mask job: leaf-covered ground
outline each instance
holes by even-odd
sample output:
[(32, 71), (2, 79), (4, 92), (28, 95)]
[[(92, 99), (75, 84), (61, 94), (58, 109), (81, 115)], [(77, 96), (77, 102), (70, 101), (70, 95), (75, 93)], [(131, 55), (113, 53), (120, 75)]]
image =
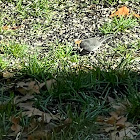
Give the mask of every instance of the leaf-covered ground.
[[(18, 0), (0, 0), (0, 139), (5, 140), (9, 139), (24, 140), (52, 140), (67, 139), (72, 140), (109, 139), (113, 140), (134, 139), (140, 139), (139, 135), (140, 131), (139, 126), (140, 113), (139, 109), (140, 105), (140, 77), (139, 73), (140, 67), (140, 57), (139, 53), (140, 47), (140, 4), (139, 0), (133, 0), (129, 1), (125, 0), (120, 1), (116, 0), (103, 1), (73, 0), (38, 0), (34, 1)], [(112, 39), (108, 39), (97, 51), (90, 53), (84, 53), (74, 41), (78, 39), (82, 40), (91, 37), (104, 37), (111, 34), (115, 35)]]

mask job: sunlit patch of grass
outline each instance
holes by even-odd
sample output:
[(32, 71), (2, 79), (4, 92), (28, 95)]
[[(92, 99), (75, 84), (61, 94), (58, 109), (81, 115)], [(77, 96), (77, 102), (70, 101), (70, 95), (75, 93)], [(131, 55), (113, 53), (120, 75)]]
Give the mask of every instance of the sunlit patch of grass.
[(24, 63), (23, 66), (23, 72), (30, 76), (38, 79), (39, 78), (43, 79), (47, 77), (48, 77), (50, 67), (49, 62), (47, 59), (48, 58), (39, 58), (37, 54), (36, 53), (31, 56), (29, 56), (25, 59), (28, 61)]
[(14, 42), (12, 41), (8, 43), (2, 43), (0, 46), (2, 49), (4, 54), (7, 55), (11, 55), (16, 58), (22, 58), (27, 55), (28, 47), (26, 45), (22, 45)]
[(68, 62), (74, 63), (78, 62), (78, 55), (76, 55), (73, 51), (73, 47), (69, 45), (57, 44), (56, 49), (55, 47), (53, 54), (54, 52), (54, 56), (57, 62), (57, 60), (60, 61), (61, 61), (65, 63), (70, 63)]
[(49, 62), (52, 67), (52, 69), (54, 69), (56, 71), (62, 70), (66, 68), (67, 69), (69, 69), (69, 67), (73, 67), (71, 66), (79, 62), (78, 55), (73, 51), (73, 47), (70, 45), (66, 45), (58, 43), (55, 44), (57, 45), (53, 44), (52, 43), (52, 48), (51, 46), (50, 50), (46, 56), (47, 59), (49, 59)]
[(137, 19), (133, 19), (132, 17), (126, 18), (122, 17), (118, 18), (114, 17), (112, 21), (109, 23), (104, 23), (104, 25), (100, 28), (99, 29), (102, 33), (106, 34), (111, 33), (116, 33), (120, 31), (125, 31), (127, 29), (133, 28), (133, 27), (138, 25), (138, 23)]
[[(52, 8), (53, 2), (47, 0), (29, 1), (25, 1), (21, 0), (17, 1), (18, 0), (14, 1), (13, 0), (5, 1), (3, 0), (3, 3), (7, 2), (11, 3), (11, 5), (13, 8), (10, 13), (6, 12), (5, 13), (6, 9), (2, 10), (5, 12), (1, 12), (0, 21), (0, 31), (7, 35), (12, 35), (16, 36), (17, 32), (21, 29), (13, 30), (4, 30), (3, 32), (2, 27), (5, 25), (9, 25), (11, 27), (16, 25), (20, 25), (24, 19), (30, 19), (30, 17), (36, 17), (36, 18), (40, 17), (40, 21), (38, 21), (39, 23), (34, 22), (32, 26), (38, 26), (40, 24), (42, 25), (41, 21), (43, 21), (43, 26), (47, 25), (48, 26), (51, 21), (52, 17), (54, 14), (54, 12)], [(39, 28), (42, 29), (42, 26)], [(17, 17), (19, 18), (15, 18), (15, 16)]]
[(9, 62), (4, 60), (2, 56), (0, 56), (0, 70), (3, 70), (8, 66)]
[(23, 64), (24, 70), (25, 71), (26, 71), (28, 75), (35, 77), (38, 77), (40, 75), (42, 78), (45, 77), (46, 74), (52, 73), (52, 75), (58, 73), (56, 72), (64, 70), (68, 69), (67, 70), (74, 65), (74, 64), (79, 62), (78, 57), (78, 55), (74, 54), (72, 46), (60, 44), (59, 43), (56, 45), (52, 45), (52, 46), (49, 51), (45, 55), (41, 56), (38, 53), (38, 51), (33, 54), (25, 58), (27, 58), (27, 62)]

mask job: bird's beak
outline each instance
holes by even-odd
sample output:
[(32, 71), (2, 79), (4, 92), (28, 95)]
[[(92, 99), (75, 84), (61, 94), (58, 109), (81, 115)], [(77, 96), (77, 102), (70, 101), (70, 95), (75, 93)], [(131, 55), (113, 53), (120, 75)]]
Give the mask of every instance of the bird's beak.
[(77, 39), (73, 41), (75, 42), (75, 43), (79, 48), (80, 46), (80, 42), (81, 44), (82, 40)]

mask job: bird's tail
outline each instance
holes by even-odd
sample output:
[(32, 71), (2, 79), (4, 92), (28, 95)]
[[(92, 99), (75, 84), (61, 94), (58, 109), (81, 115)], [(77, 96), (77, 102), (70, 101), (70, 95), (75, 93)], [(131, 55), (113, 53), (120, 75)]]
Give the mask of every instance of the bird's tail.
[(104, 37), (106, 38), (102, 38), (100, 39), (101, 43), (102, 43), (108, 39), (115, 36), (116, 35), (110, 35), (108, 36)]

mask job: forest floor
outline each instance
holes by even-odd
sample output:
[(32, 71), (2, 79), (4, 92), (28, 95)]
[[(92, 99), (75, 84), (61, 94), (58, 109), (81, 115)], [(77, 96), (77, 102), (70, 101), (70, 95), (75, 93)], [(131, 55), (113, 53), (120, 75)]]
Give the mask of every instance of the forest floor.
[[(140, 139), (140, 72), (140, 4), (139, 0), (100, 0), (102, 1), (94, 0), (90, 1), (86, 0), (27, 0), (0, 0), (0, 139), (3, 140), (45, 140), (89, 140), (98, 139), (113, 140), (136, 139)], [(96, 36), (100, 38), (111, 34), (115, 36), (107, 40), (97, 51), (90, 53), (82, 54), (81, 50), (75, 40), (79, 39), (81, 40)]]

